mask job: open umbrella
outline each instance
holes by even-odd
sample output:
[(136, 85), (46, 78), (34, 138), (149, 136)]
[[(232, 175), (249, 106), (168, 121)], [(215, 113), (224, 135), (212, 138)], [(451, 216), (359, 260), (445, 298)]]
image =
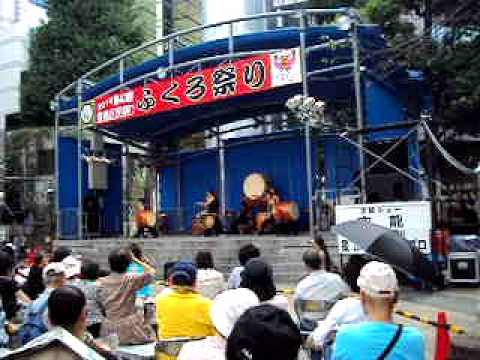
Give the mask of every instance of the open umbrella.
[(406, 273), (422, 279), (430, 283), (434, 283), (436, 278), (434, 265), (412, 244), (403, 238), (396, 232), (384, 227), (365, 221), (357, 220), (342, 223), (332, 228), (336, 233), (343, 236), (363, 250), (368, 254), (378, 258), (387, 263)]

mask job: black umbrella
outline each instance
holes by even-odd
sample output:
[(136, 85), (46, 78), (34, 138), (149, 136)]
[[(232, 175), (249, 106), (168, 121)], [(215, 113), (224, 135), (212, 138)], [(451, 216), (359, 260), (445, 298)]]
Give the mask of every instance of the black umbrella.
[(359, 220), (345, 222), (338, 225), (333, 228), (336, 233), (343, 236), (363, 250), (367, 253), (385, 262), (406, 273), (422, 279), (430, 283), (434, 283), (436, 278), (434, 265), (413, 245), (399, 235), (396, 231), (365, 221)]

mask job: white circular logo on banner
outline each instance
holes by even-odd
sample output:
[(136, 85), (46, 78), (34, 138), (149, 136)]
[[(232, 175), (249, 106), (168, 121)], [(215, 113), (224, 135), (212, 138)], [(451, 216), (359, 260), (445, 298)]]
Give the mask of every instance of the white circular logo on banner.
[(94, 112), (93, 105), (90, 103), (88, 103), (83, 105), (81, 110), (80, 117), (82, 123), (87, 125), (93, 123), (94, 117)]

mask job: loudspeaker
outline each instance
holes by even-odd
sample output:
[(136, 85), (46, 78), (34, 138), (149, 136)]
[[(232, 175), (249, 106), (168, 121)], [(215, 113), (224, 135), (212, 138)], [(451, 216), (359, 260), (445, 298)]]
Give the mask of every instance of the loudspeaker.
[(448, 259), (448, 271), (449, 281), (452, 283), (471, 283), (476, 284), (480, 283), (480, 252), (454, 252), (449, 254)]

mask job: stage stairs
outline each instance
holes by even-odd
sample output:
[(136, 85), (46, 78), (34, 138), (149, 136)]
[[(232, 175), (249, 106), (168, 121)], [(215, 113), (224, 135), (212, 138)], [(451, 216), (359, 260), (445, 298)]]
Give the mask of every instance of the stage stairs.
[[(255, 235), (224, 235), (208, 237), (201, 237), (185, 235), (169, 235), (156, 238), (129, 239), (123, 238), (106, 238), (82, 240), (56, 240), (55, 246), (63, 245), (71, 247), (74, 253), (81, 255), (84, 259), (89, 259), (98, 263), (104, 268), (108, 269), (108, 254), (114, 248), (124, 246), (131, 242), (137, 242), (144, 248), (144, 252), (158, 264), (159, 276), (163, 276), (163, 266), (165, 262), (183, 259), (193, 259), (196, 253), (201, 250), (210, 250), (214, 257), (216, 268), (226, 274), (230, 272), (232, 268), (238, 264), (237, 255), (239, 247), (249, 243), (253, 243), (260, 247), (264, 258), (273, 265), (276, 282), (280, 286), (293, 286), (304, 273), (304, 266), (302, 262), (302, 255), (305, 250), (310, 247), (310, 237), (306, 234), (297, 236)], [(322, 233), (334, 263), (339, 266), (339, 259), (335, 235), (328, 232)]]

